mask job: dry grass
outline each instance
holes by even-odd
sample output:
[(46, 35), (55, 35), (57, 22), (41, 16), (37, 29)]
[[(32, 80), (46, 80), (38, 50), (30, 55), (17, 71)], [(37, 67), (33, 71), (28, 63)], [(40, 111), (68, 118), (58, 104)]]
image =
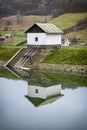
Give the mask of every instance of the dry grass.
[(17, 17), (15, 14), (14, 16), (4, 17), (0, 18), (0, 29), (5, 29), (6, 25), (6, 22), (9, 21), (10, 21), (9, 29), (10, 28), (13, 30), (18, 30), (16, 29), (20, 30), (18, 29), (24, 30), (28, 27), (37, 22), (46, 22), (47, 21), (48, 22), (51, 18), (51, 16), (41, 16), (37, 15), (39, 16), (34, 15), (24, 16), (21, 17), (21, 21), (19, 25), (17, 22)]

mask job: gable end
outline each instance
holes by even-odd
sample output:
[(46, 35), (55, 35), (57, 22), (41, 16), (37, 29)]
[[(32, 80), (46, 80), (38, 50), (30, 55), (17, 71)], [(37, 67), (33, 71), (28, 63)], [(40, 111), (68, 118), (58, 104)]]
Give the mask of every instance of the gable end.
[(45, 31), (44, 31), (39, 27), (35, 24), (29, 29), (24, 33), (45, 33)]

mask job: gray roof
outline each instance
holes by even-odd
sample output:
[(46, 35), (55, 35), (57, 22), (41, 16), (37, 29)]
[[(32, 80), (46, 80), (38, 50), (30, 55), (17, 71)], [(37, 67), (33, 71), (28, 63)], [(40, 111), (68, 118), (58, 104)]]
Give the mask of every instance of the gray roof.
[[(36, 25), (46, 33), (52, 33), (56, 34), (56, 33), (60, 34), (64, 32), (62, 31), (57, 27), (53, 24), (47, 23), (37, 23), (33, 25), (32, 27), (35, 25)], [(30, 29), (31, 29), (31, 28), (30, 27)], [(28, 30), (29, 32), (29, 29)], [(27, 31), (26, 30), (26, 32), (27, 32)]]

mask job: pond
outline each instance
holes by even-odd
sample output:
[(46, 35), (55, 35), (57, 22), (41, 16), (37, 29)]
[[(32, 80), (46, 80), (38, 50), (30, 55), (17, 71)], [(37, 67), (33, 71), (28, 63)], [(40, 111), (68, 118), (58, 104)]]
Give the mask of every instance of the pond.
[(25, 71), (20, 69), (10, 70), (0, 69), (0, 130), (87, 130), (87, 82), (87, 78), (86, 77), (68, 76), (70, 75), (59, 74), (51, 72), (42, 72), (30, 70), (31, 71)]

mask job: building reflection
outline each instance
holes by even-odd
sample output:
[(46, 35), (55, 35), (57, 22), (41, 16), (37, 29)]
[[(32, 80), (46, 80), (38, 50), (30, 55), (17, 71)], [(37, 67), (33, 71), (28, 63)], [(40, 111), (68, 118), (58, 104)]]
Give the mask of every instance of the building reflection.
[(61, 93), (61, 85), (60, 84), (58, 85), (46, 87), (44, 87), (29, 85), (28, 88), (28, 95), (24, 96), (31, 102), (32, 102), (33, 105), (37, 107), (38, 106), (44, 105), (55, 102), (56, 101), (64, 95), (62, 94)]
[(30, 85), (28, 87), (28, 96), (33, 97), (42, 98), (43, 99), (47, 99), (48, 97), (52, 97), (56, 95), (61, 95), (61, 85), (51, 86), (47, 87), (43, 87)]
[(55, 102), (56, 101), (62, 97), (64, 95), (62, 94), (61, 93), (61, 84), (55, 83), (57, 82), (53, 82), (48, 78), (50, 77), (44, 74), (46, 73), (42, 73), (38, 71), (31, 71), (33, 70), (28, 71), (20, 69), (11, 69), (10, 71), (14, 73), (17, 77), (21, 77), (19, 78), (25, 80), (28, 82), (28, 94), (24, 96), (33, 104), (33, 105), (37, 107), (38, 106), (44, 105)]

